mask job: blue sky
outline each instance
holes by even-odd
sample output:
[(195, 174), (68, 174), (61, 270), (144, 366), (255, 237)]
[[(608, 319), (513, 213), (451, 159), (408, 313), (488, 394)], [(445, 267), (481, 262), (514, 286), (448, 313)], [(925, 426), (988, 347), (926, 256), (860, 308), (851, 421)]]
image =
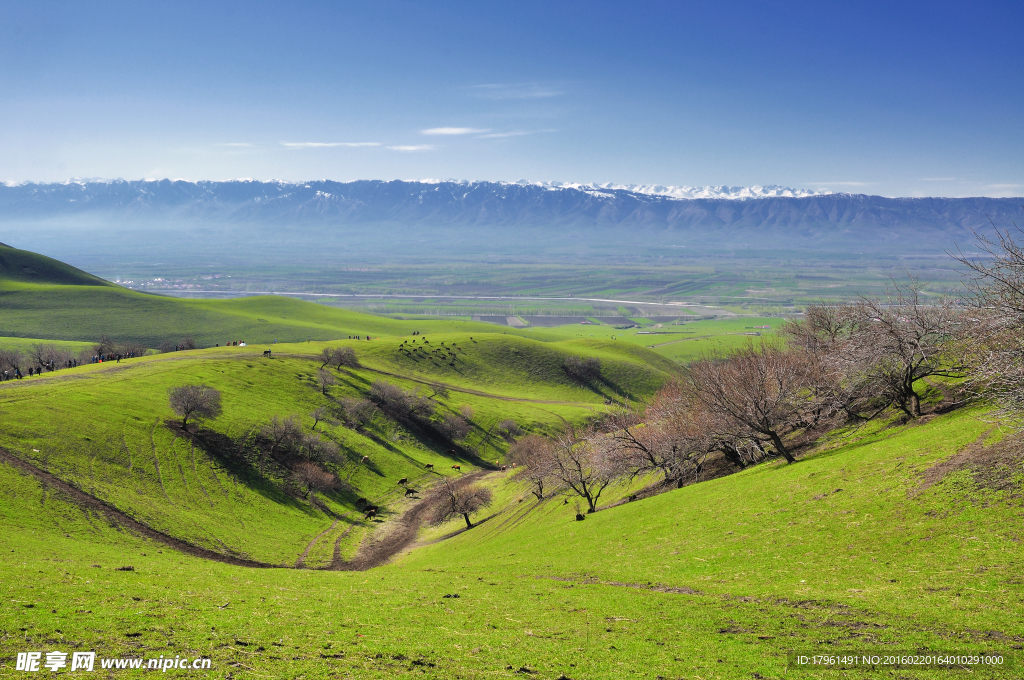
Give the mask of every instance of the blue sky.
[(1024, 196), (1024, 2), (979, 3), (547, 2), (171, 3), (0, 3), (0, 181), (58, 181), (73, 177), (225, 179), (239, 177), (270, 179), (444, 178), (703, 185), (773, 184), (887, 195)]

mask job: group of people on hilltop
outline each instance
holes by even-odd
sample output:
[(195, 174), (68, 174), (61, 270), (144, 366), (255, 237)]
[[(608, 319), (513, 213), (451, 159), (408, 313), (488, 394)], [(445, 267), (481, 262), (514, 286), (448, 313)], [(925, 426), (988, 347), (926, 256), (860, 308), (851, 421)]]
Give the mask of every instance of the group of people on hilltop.
[[(58, 370), (62, 368), (73, 368), (78, 366), (79, 362), (75, 359), (69, 359), (60, 366), (52, 359), (36, 367), (29, 365), (27, 377), (31, 377), (41, 375), (45, 372), (50, 372)], [(16, 366), (11, 370), (4, 370), (0, 377), (0, 381), (4, 381), (16, 379), (21, 379), (25, 377), (22, 373), (21, 368)]]
[[(91, 363), (102, 363), (106, 361), (114, 361), (118, 364), (123, 359), (134, 358), (137, 356), (135, 352), (131, 351), (123, 353), (99, 354), (93, 355)], [(78, 365), (78, 361), (73, 359), (68, 362), (70, 364), (74, 364), (73, 366), (69, 365), (68, 367), (74, 367)]]

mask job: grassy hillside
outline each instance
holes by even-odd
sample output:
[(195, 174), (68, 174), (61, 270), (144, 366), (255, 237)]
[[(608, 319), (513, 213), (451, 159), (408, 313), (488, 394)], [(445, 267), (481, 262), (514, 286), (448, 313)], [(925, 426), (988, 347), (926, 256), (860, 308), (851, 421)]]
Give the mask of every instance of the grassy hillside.
[(162, 297), (109, 286), (81, 286), (47, 285), (0, 280), (0, 334), (8, 336), (88, 341), (107, 335), (119, 341), (135, 341), (154, 347), (167, 340), (173, 342), (189, 334), (203, 347), (241, 340), (249, 343), (290, 342), (343, 338), (352, 335), (388, 336), (409, 335), (414, 329), (426, 333), (441, 331), (494, 332), (495, 326), (480, 323), (449, 321), (399, 321), (324, 306), (284, 297), (266, 296), (227, 300), (199, 300)]
[[(394, 565), (362, 573), (245, 569), (187, 557), (120, 531), (7, 465), (0, 465), (0, 482), (8, 502), (1, 506), (0, 538), (11, 552), (0, 566), (4, 595), (0, 611), (0, 662), (9, 668), (16, 650), (80, 645), (104, 655), (213, 657), (214, 671), (240, 677), (280, 676), (376, 678), (407, 677), (462, 678), (785, 677), (789, 651), (994, 651), (1017, 655), (1023, 641), (1020, 459), (983, 463), (995, 449), (977, 412), (959, 411), (913, 427), (881, 427), (844, 433), (795, 465), (766, 464), (733, 476), (602, 511), (576, 523), (560, 500), (539, 503), (523, 496), (513, 474), (495, 473), (487, 480), (509, 503), (494, 517), (472, 530), (418, 549)], [(844, 672), (846, 678), (907, 677), (906, 671), (858, 670)], [(1014, 677), (1014, 671), (975, 671), (974, 677)], [(948, 671), (913, 671), (913, 677), (948, 677)], [(835, 677), (803, 670), (799, 677)]]
[[(428, 482), (458, 463), (469, 473), (478, 458), (494, 462), (503, 456), (508, 443), (494, 431), (496, 424), (509, 418), (528, 430), (545, 432), (567, 419), (578, 421), (604, 408), (604, 400), (650, 395), (671, 373), (650, 367), (632, 347), (617, 355), (613, 349), (595, 352), (603, 358), (605, 381), (593, 389), (572, 382), (561, 367), (568, 352), (561, 347), (503, 335), (475, 336), (452, 334), (432, 337), (435, 345), (456, 343), (464, 348), (455, 367), (427, 360), (411, 361), (396, 352), (399, 340), (334, 342), (356, 348), (364, 368), (335, 372), (337, 383), (324, 395), (314, 382), (321, 363), (314, 358), (325, 344), (274, 345), (274, 358), (262, 357), (264, 346), (219, 348), (93, 365), (0, 385), (0, 446), (160, 531), (213, 551), (276, 564), (293, 564), (312, 538), (338, 520), (324, 544), (332, 544), (345, 532), (344, 548), (353, 548), (373, 524), (362, 521), (353, 502), (359, 497), (379, 499), (389, 517), (400, 505), (396, 480), (403, 477)], [(364, 397), (376, 379), (429, 395), (428, 385), (446, 387), (448, 396), (435, 397), (439, 415), (469, 413), (470, 433), (457, 447), (409, 425), (381, 417), (360, 431), (328, 424), (318, 426), (322, 435), (337, 443), (345, 459), (338, 471), (351, 489), (326, 495), (327, 512), (295, 499), (282, 484), (264, 478), (250, 465), (232, 459), (230, 443), (240, 441), (275, 416), (299, 415), (308, 430), (314, 424), (310, 412), (337, 399)], [(223, 413), (199, 438), (190, 438), (166, 422), (174, 417), (168, 405), (168, 389), (185, 384), (208, 384), (223, 392)], [(308, 560), (312, 565), (331, 562), (329, 551)], [(572, 354), (586, 354), (586, 348), (573, 347)], [(425, 464), (435, 464), (435, 472), (426, 472)]]
[(114, 285), (100, 278), (57, 260), (29, 251), (17, 249), (0, 243), (0, 281), (61, 285), (114, 287)]

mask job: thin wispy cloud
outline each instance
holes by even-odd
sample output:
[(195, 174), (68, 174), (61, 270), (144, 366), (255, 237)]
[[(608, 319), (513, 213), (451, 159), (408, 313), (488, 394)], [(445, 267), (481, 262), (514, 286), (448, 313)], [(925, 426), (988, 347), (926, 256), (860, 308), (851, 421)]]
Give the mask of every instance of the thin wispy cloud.
[(438, 127), (420, 130), (420, 133), (425, 135), (446, 136), (454, 136), (475, 134), (486, 133), (490, 132), (490, 129), (483, 129), (464, 127)]
[(218, 143), (213, 145), (219, 147), (240, 148), (250, 148), (254, 146), (253, 144), (249, 143), (244, 143), (237, 142), (233, 143)]
[(534, 130), (522, 131), (522, 130), (502, 132), (496, 132), (479, 135), (477, 139), (499, 139), (517, 137), (531, 135), (541, 133), (545, 133), (556, 132), (552, 129), (546, 129), (544, 130)]
[(344, 147), (354, 148), (361, 147), (376, 147), (381, 145), (375, 142), (280, 142), (281, 146), (291, 149), (314, 148), (321, 148)]
[(431, 145), (398, 145), (394, 146), (388, 146), (387, 149), (402, 152), (414, 152), (431, 150), (435, 147)]
[(564, 92), (556, 87), (539, 83), (517, 83), (511, 84), (491, 83), (474, 86), (472, 90), (478, 96), (491, 99), (542, 99), (562, 96)]

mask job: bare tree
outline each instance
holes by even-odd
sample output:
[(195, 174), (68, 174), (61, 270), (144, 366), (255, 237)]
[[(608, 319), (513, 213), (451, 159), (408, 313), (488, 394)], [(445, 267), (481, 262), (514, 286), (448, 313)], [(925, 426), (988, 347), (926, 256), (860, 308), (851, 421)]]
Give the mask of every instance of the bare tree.
[(318, 356), (321, 363), (320, 370), (330, 367), (338, 368), (343, 367), (359, 367), (359, 362), (353, 348), (349, 347), (344, 347), (340, 348), (324, 348)]
[(853, 304), (854, 329), (850, 337), (851, 362), (863, 366), (863, 376), (870, 390), (886, 401), (897, 406), (909, 416), (915, 418), (921, 415), (921, 396), (916, 389), (918, 381), (930, 377), (963, 377), (962, 358), (956, 355), (957, 337), (962, 332), (963, 308), (951, 298), (941, 298), (928, 302), (924, 300), (918, 282), (912, 279), (907, 285), (893, 284), (889, 294), (883, 299), (863, 299)]
[(965, 315), (964, 352), (970, 386), (976, 392), (991, 398), (998, 406), (997, 415), (1008, 420), (1019, 428), (1024, 426), (1024, 344), (1021, 340), (1024, 335), (1024, 248), (1021, 244), (1021, 229), (1013, 222), (1013, 230), (998, 227), (992, 222), (994, 236), (973, 232), (982, 255), (968, 256), (958, 249), (953, 258), (968, 267), (973, 277), (967, 282), (969, 311)]
[(260, 434), (270, 444), (269, 453), (272, 457), (276, 454), (289, 451), (296, 447), (302, 441), (303, 433), (298, 415), (292, 415), (282, 419), (275, 414), (270, 421), (261, 427)]
[(384, 381), (376, 381), (370, 385), (369, 399), (377, 404), (384, 412), (393, 417), (412, 417), (422, 420), (427, 420), (433, 415), (437, 405), (428, 398), (416, 392), (406, 391), (395, 385)]
[(336, 475), (324, 469), (313, 462), (304, 461), (296, 465), (293, 471), (293, 476), (298, 483), (306, 487), (306, 496), (314, 503), (314, 492), (328, 492), (337, 487), (339, 481)]
[(341, 459), (338, 446), (332, 441), (323, 438), (319, 435), (314, 433), (302, 434), (297, 443), (298, 454), (308, 460), (320, 463), (339, 463)]
[(519, 473), (518, 478), (529, 480), (531, 487), (531, 492), (539, 500), (543, 500), (555, 476), (552, 466), (554, 442), (542, 436), (532, 434), (526, 436), (512, 444), (509, 449), (509, 460), (524, 469)]
[(431, 492), (434, 508), (431, 519), (431, 524), (438, 525), (460, 516), (464, 519), (468, 528), (472, 528), (471, 515), (490, 505), (492, 498), (491, 491), (486, 488), (469, 484), (461, 484), (446, 478)]
[(785, 350), (779, 343), (763, 338), (759, 345), (751, 344), (733, 352), (725, 358), (716, 357), (703, 359), (692, 364), (683, 384), (694, 406), (719, 426), (718, 436), (742, 440), (752, 437), (771, 442), (776, 452), (792, 464), (795, 460), (782, 438), (803, 419), (802, 411), (807, 407), (806, 395), (810, 378), (810, 368), (802, 356)]
[(328, 371), (322, 368), (318, 370), (316, 380), (317, 384), (323, 395), (326, 395), (329, 388), (337, 383), (337, 379)]
[(347, 398), (340, 401), (339, 404), (343, 420), (347, 426), (354, 429), (358, 429), (364, 427), (371, 422), (379, 411), (376, 405), (371, 401), (367, 399), (359, 399)]
[(30, 353), (30, 363), (34, 364), (43, 369), (52, 370), (66, 367), (73, 355), (67, 350), (50, 343), (35, 343)]
[(356, 368), (361, 367), (354, 349), (350, 347), (344, 347), (337, 350), (335, 357), (336, 359), (336, 366), (339, 368), (343, 367)]
[(130, 341), (126, 341), (120, 346), (118, 351), (124, 356), (139, 357), (144, 356), (148, 350), (148, 348), (138, 342)]
[(471, 432), (471, 426), (467, 421), (458, 415), (449, 414), (444, 416), (443, 420), (438, 425), (438, 429), (449, 441), (459, 441), (465, 438)]
[(115, 353), (117, 346), (115, 342), (108, 336), (102, 335), (97, 343), (93, 346), (92, 351), (94, 355), (109, 355)]
[(336, 360), (335, 356), (338, 349), (332, 348), (323, 348), (317, 358), (321, 361), (320, 371), (329, 366), (335, 365)]
[(604, 424), (612, 441), (611, 451), (619, 467), (633, 479), (646, 473), (662, 473), (667, 483), (672, 483), (681, 488), (689, 476), (695, 476), (700, 472), (711, 449), (705, 432), (698, 429), (691, 413), (682, 407), (678, 411), (667, 409), (663, 393), (660, 401), (655, 401), (656, 408), (649, 408), (646, 419), (634, 408), (629, 406), (612, 412)]
[(515, 439), (523, 434), (523, 429), (517, 424), (515, 420), (509, 419), (504, 419), (497, 424), (498, 433), (504, 438), (509, 441), (514, 441)]
[(187, 335), (179, 340), (178, 345), (180, 350), (190, 350), (197, 349), (198, 346), (194, 339), (191, 335)]
[(431, 392), (428, 398), (432, 399), (439, 398), (448, 400), (450, 397), (449, 390), (444, 385), (433, 383), (429, 385)]
[(334, 418), (331, 408), (326, 406), (321, 406), (314, 409), (309, 415), (315, 420), (311, 429), (315, 431), (318, 424), (324, 422), (335, 427), (338, 423)]
[[(823, 302), (806, 307), (803, 319), (785, 321), (781, 330), (790, 348), (801, 353), (808, 367), (808, 406), (805, 427), (813, 427), (823, 418), (842, 412), (848, 417), (869, 419), (891, 404), (881, 400), (870, 379), (871, 356), (857, 349), (858, 314), (856, 305), (850, 303), (832, 304)], [(874, 411), (868, 417), (863, 414)]]
[(11, 349), (0, 349), (0, 372), (7, 371), (9, 376), (13, 376), (17, 372), (21, 372), (24, 360), (23, 356), (20, 351)]
[(186, 430), (189, 419), (213, 419), (221, 415), (221, 393), (214, 388), (204, 385), (187, 385), (173, 388), (169, 392), (169, 400), (172, 410), (182, 418), (182, 428)]
[(578, 496), (588, 503), (588, 513), (595, 513), (601, 493), (620, 475), (616, 459), (611, 453), (610, 441), (600, 437), (591, 429), (582, 430), (570, 425), (566, 425), (564, 432), (555, 438), (550, 454), (549, 464), (554, 478), (561, 482), (569, 492)]

